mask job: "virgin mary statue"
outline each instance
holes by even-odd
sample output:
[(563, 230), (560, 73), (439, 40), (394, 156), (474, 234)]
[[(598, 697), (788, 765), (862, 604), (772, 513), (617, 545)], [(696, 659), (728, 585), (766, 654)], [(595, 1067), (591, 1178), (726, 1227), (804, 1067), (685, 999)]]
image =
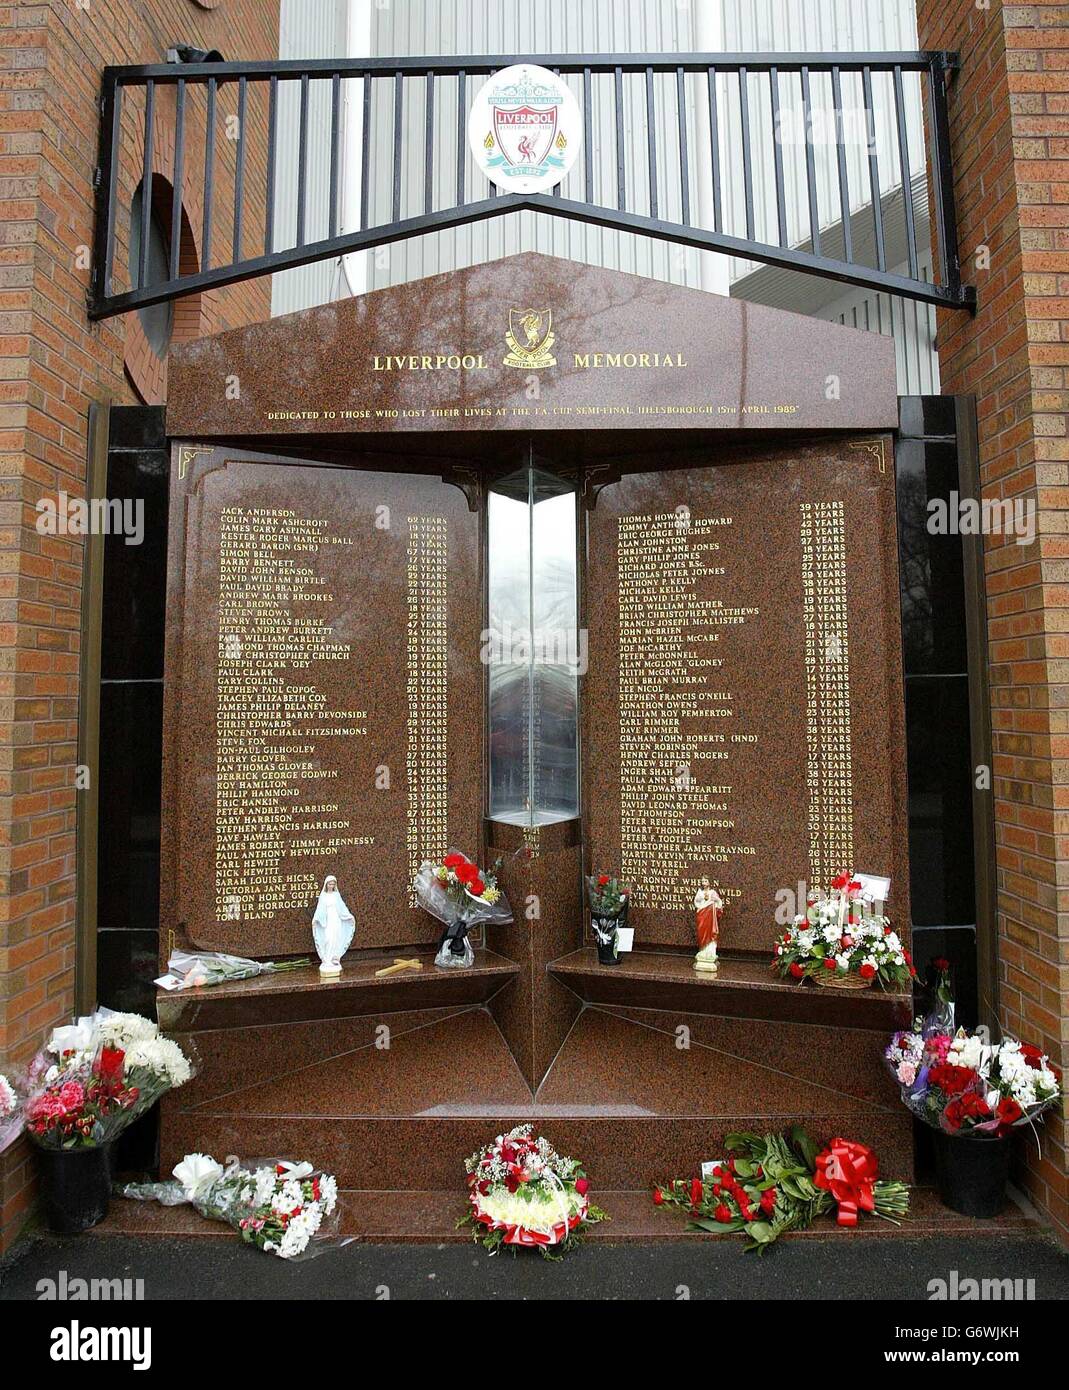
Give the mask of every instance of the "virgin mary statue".
[(313, 918), (313, 936), (317, 952), (321, 961), (320, 975), (333, 978), (342, 974), (341, 959), (351, 944), (355, 931), (355, 921), (339, 891), (336, 876), (328, 875), (325, 880)]

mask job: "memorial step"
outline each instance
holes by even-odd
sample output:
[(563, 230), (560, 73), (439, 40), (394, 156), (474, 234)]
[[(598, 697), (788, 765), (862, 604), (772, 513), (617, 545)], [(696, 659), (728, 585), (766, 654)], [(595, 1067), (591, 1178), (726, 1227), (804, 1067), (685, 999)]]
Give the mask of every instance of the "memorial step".
[[(465, 1209), (463, 1184), (454, 1184), (447, 1189), (426, 1191), (341, 1190), (340, 1234), (375, 1243), (399, 1241), (437, 1244), (470, 1241), (470, 1232), (455, 1225)], [(1034, 1214), (1011, 1201), (998, 1217), (982, 1219), (964, 1217), (943, 1206), (932, 1188), (921, 1186), (912, 1191), (909, 1221), (897, 1226), (887, 1221), (865, 1221), (862, 1234), (867, 1238), (895, 1239), (942, 1236), (1045, 1238), (1044, 1227)], [(691, 1241), (709, 1239), (704, 1233), (688, 1232), (680, 1213), (654, 1207), (649, 1190), (594, 1189), (594, 1198), (611, 1220), (590, 1230), (587, 1239), (613, 1244)], [(189, 1207), (167, 1207), (131, 1201), (113, 1201), (108, 1217), (86, 1235), (93, 1237), (187, 1238), (233, 1240), (228, 1226), (202, 1217)], [(857, 1233), (828, 1219), (805, 1231), (789, 1233), (785, 1240), (856, 1240)]]
[(778, 1130), (802, 1122), (822, 1143), (840, 1133), (875, 1147), (887, 1176), (912, 1175), (912, 1127), (881, 1064), (875, 1032), (599, 1006), (584, 1008), (538, 1091), (533, 1095), (486, 1008), (473, 1007), (193, 1034), (202, 1056), (202, 1072), (190, 1086), (166, 1098), (160, 1153), (166, 1171), (187, 1151), (301, 1157), (332, 1170), (344, 1187), (422, 1191), (451, 1188), (458, 1180), (464, 1158), (494, 1135), (525, 1121), (534, 1122), (561, 1151), (582, 1158), (596, 1186), (636, 1190), (723, 1153), (726, 1135), (739, 1129)]

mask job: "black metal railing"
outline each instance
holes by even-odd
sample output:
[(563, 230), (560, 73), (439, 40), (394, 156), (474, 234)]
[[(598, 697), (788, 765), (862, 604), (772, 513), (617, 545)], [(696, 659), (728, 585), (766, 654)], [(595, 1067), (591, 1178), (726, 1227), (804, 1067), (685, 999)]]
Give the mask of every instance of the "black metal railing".
[[(103, 77), (91, 318), (102, 318), (328, 258), (527, 210), (794, 270), (947, 307), (972, 309), (976, 293), (961, 283), (949, 143), (948, 88), (957, 63), (953, 53), (874, 53), (497, 56), (214, 63), (106, 68)], [(473, 81), (518, 61), (539, 64), (569, 79), (584, 111), (584, 147), (573, 178), (583, 197), (565, 198), (562, 186), (541, 195), (500, 194), (468, 160), (466, 128)], [(161, 175), (183, 194), (171, 200), (167, 274), (149, 281), (153, 179)], [(116, 248), (128, 227), (130, 199), (119, 192), (139, 177), (144, 190), (137, 262), (117, 273)], [(926, 278), (915, 196), (918, 165), (927, 170), (938, 281)], [(804, 153), (788, 166), (800, 195), (791, 203), (786, 186), (782, 103), (799, 101), (804, 124)], [(358, 130), (360, 196), (347, 200), (352, 226), (342, 226), (342, 168), (356, 163), (356, 148), (342, 148), (345, 130)], [(921, 150), (910, 148), (906, 82), (920, 86), (925, 110)], [(193, 269), (183, 251), (183, 222), (197, 205), (200, 238)], [(281, 187), (280, 143), (296, 134), (294, 185)], [(169, 147), (168, 167), (160, 168), (155, 147), (165, 102)], [(218, 167), (226, 161), (226, 208), (220, 208)], [(344, 107), (358, 102), (360, 120), (347, 127)], [(191, 143), (205, 152), (194, 169), (187, 155)], [(815, 134), (819, 113), (828, 134), (821, 149)], [(316, 136), (312, 108), (323, 112)], [(250, 205), (263, 213), (252, 226)]]

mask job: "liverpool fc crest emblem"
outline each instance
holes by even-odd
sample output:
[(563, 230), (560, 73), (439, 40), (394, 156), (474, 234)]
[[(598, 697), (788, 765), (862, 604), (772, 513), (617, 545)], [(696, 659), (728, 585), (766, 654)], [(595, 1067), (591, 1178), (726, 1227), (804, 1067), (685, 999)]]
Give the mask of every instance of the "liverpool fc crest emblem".
[(469, 146), (485, 176), (501, 189), (519, 193), (541, 193), (561, 182), (572, 167), (582, 141), (581, 116), (576, 98), (562, 78), (542, 67), (520, 64), (495, 73), (475, 96), (468, 122)]
[(556, 366), (556, 360), (551, 351), (556, 339), (552, 329), (552, 310), (512, 309), (509, 313), (509, 326), (505, 338), (510, 350), (503, 360), (503, 365), (530, 370)]

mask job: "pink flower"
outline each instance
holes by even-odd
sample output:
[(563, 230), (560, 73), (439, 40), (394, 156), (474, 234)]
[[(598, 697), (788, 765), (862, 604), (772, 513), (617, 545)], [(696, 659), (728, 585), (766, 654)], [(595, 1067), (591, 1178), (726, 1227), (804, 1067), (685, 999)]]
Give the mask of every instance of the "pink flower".
[(70, 1081), (65, 1083), (58, 1090), (58, 1100), (63, 1110), (67, 1112), (76, 1111), (82, 1107), (85, 1101), (85, 1094), (84, 1087), (76, 1081)]
[(902, 1084), (907, 1085), (912, 1085), (916, 1079), (917, 1069), (915, 1064), (907, 1061), (900, 1064), (896, 1073), (898, 1081)]

